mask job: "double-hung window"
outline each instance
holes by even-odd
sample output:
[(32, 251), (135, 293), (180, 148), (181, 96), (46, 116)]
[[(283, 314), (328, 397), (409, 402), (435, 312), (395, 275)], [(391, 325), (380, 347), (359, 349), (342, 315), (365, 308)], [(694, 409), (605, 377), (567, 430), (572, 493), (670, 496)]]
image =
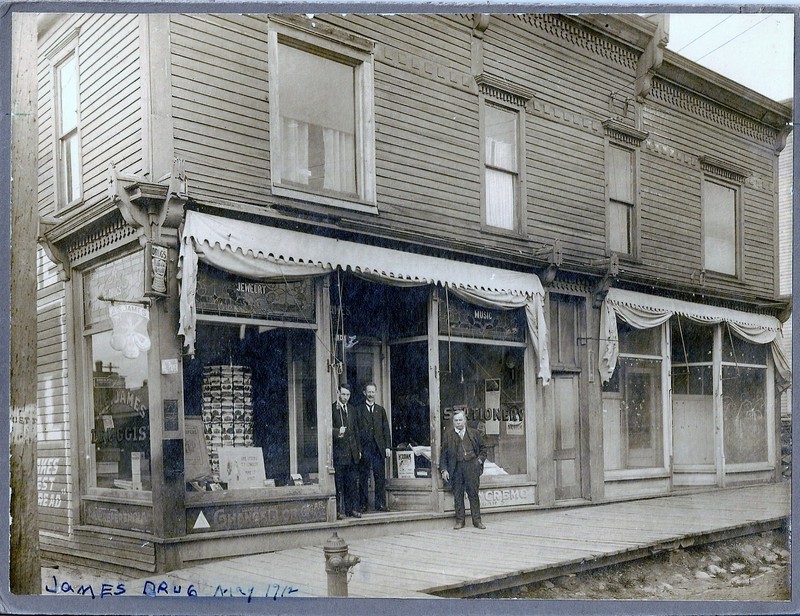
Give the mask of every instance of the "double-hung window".
[(708, 157), (700, 157), (701, 165), (704, 172), (702, 191), (702, 220), (703, 270), (733, 276), (739, 275), (741, 258), (741, 239), (740, 232), (741, 222), (740, 187), (746, 177), (746, 172), (727, 163)]
[(57, 208), (62, 209), (78, 202), (82, 197), (81, 165), (79, 76), (77, 38), (74, 34), (70, 40), (59, 46), (58, 51), (51, 56), (53, 71), (52, 76), (54, 103), (54, 108)]
[(610, 120), (604, 123), (607, 137), (606, 156), (606, 164), (607, 250), (609, 254), (616, 254), (634, 259), (638, 258), (639, 193), (638, 182), (638, 147), (648, 134), (634, 129), (614, 120)]
[(480, 90), (481, 126), (481, 162), (483, 169), (482, 196), (482, 225), (486, 230), (523, 235), (525, 230), (526, 191), (525, 184), (525, 105), (533, 96), (533, 92), (522, 87), (482, 73), (475, 78)]
[(519, 112), (488, 103), (485, 106), (485, 136), (484, 149), (485, 171), (485, 222), (487, 226), (513, 231), (518, 229), (519, 211)]
[(272, 20), (270, 24), (270, 122), (272, 186), (274, 194), (353, 209), (374, 210), (375, 198), (374, 122), (372, 96), (372, 66), (371, 43), (339, 36), (327, 29), (325, 36), (311, 31), (314, 24), (296, 24)]
[(627, 255), (633, 255), (635, 232), (634, 234), (636, 216), (634, 190), (634, 153), (629, 149), (610, 144), (608, 152), (608, 247), (611, 252)]

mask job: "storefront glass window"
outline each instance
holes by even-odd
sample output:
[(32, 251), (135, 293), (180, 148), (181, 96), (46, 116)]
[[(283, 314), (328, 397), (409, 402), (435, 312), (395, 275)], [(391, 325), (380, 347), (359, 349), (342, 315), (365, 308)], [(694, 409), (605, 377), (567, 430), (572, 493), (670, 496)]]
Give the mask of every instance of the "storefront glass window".
[(452, 415), (458, 410), (465, 410), (469, 425), (483, 431), (488, 449), (488, 455), (484, 470), (484, 476), (518, 475), (527, 473), (526, 428), (524, 384), (524, 347), (441, 341), (439, 346), (440, 360), (440, 384), (442, 423), (443, 430), (451, 425)]
[(663, 455), (663, 406), (662, 389), (661, 328), (635, 329), (624, 323), (619, 323), (620, 355), (619, 362), (612, 378), (603, 388), (604, 446), (605, 470), (663, 467)]
[(150, 447), (148, 379), (148, 352), (151, 343), (148, 334), (149, 309), (141, 303), (143, 292), (143, 253), (136, 253), (86, 272), (84, 276), (84, 311), (85, 333), (92, 377), (92, 417), (89, 423), (94, 482), (95, 487), (128, 490), (150, 490)]
[(191, 491), (206, 491), (316, 484), (319, 480), (315, 363), (315, 336), (313, 330), (259, 326), (202, 323), (198, 325), (195, 357), (184, 359), (184, 392), (187, 425), (192, 425), (197, 447), (189, 448), (195, 453), (186, 463), (186, 480)]
[(673, 448), (674, 464), (678, 466), (705, 465), (714, 465), (713, 354), (714, 326), (707, 326), (695, 323), (676, 315), (670, 320), (671, 330), (673, 410)]
[(723, 343), (722, 390), (724, 447), (726, 464), (767, 462), (769, 457), (766, 388), (767, 369), (766, 362), (766, 345), (754, 344), (732, 335), (723, 328)]
[(392, 443), (395, 451), (392, 476), (396, 478), (410, 479), (416, 477), (429, 477), (431, 466), (431, 441), (428, 378), (428, 362), (427, 341), (395, 344), (390, 346), (391, 392), (391, 421)]

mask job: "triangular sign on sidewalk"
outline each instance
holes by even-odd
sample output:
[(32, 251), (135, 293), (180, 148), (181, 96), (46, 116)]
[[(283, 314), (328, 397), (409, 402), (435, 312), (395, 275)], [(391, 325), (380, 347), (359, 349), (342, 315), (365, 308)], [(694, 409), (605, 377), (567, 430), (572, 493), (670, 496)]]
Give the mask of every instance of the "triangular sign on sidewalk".
[(211, 527), (207, 520), (202, 511), (199, 514), (193, 527), (193, 530), (202, 529), (207, 529)]

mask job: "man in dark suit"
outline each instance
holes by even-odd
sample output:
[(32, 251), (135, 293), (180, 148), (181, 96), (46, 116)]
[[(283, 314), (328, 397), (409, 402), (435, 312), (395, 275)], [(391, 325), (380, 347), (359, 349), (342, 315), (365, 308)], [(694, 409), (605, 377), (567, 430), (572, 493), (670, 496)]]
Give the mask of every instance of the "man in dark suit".
[(333, 461), (335, 472), (335, 483), (337, 499), (337, 508), (339, 517), (353, 516), (357, 518), (361, 517), (358, 504), (358, 464), (361, 457), (360, 441), (358, 432), (359, 424), (356, 409), (348, 406), (351, 391), (348, 384), (340, 384), (337, 399), (332, 408), (332, 439)]
[(445, 431), (442, 442), (439, 466), (443, 481), (451, 481), (455, 507), (456, 523), (454, 529), (462, 529), (465, 524), (465, 508), (464, 497), (465, 491), (469, 500), (473, 526), (479, 529), (486, 529), (481, 520), (478, 488), (487, 452), (481, 432), (467, 426), (464, 411), (457, 411), (453, 417), (453, 426)]
[(373, 473), (375, 490), (374, 505), (376, 511), (386, 511), (385, 494), (385, 460), (391, 456), (391, 442), (390, 427), (385, 409), (374, 402), (377, 390), (375, 383), (368, 383), (364, 389), (365, 402), (359, 407), (360, 427), (360, 440), (362, 456), (359, 466), (359, 493), (361, 511), (367, 511), (369, 495), (369, 476)]

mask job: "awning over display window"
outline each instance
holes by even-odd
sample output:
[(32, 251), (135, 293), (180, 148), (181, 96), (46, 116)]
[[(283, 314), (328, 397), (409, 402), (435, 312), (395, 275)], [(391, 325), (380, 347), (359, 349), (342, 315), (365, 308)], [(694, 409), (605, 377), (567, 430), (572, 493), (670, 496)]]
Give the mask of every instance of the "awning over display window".
[(257, 280), (284, 279), (328, 274), (339, 268), (388, 284), (405, 285), (439, 284), (470, 302), (487, 307), (507, 309), (525, 308), (530, 339), (539, 359), (539, 375), (547, 385), (550, 376), (547, 332), (543, 306), (544, 292), (537, 275), (505, 270), (312, 235), (191, 211), (187, 211), (184, 224), (179, 265), (181, 282), (179, 335), (183, 336), (190, 353), (194, 352), (195, 326), (195, 296), (199, 261), (229, 273)]
[(789, 364), (781, 346), (782, 328), (780, 321), (773, 316), (754, 314), (740, 311), (618, 289), (610, 289), (602, 306), (599, 352), (599, 372), (604, 383), (611, 378), (616, 367), (619, 351), (617, 317), (637, 329), (653, 328), (666, 322), (675, 314), (699, 323), (710, 325), (724, 322), (728, 324), (735, 334), (752, 343), (770, 344), (776, 368), (781, 377), (788, 380), (790, 376)]

